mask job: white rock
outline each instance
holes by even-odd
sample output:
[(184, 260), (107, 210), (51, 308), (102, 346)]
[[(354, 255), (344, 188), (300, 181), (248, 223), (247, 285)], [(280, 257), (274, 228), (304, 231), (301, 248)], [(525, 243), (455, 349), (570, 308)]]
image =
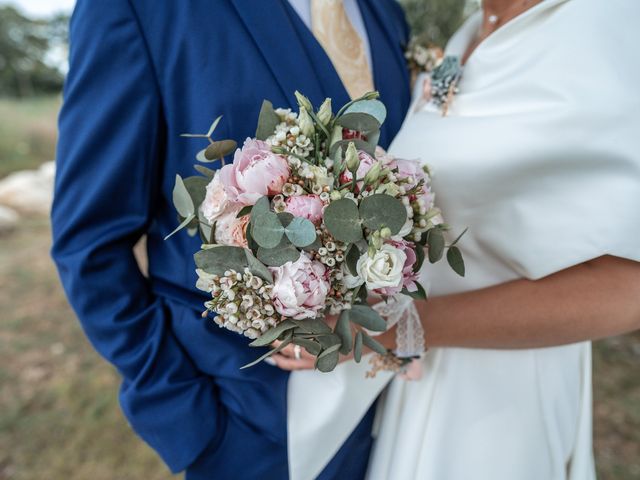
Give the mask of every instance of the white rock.
[(19, 216), (17, 212), (9, 208), (0, 205), (0, 234), (8, 232), (16, 228), (19, 220)]
[(55, 174), (55, 162), (46, 162), (37, 170), (28, 170), (15, 172), (0, 181), (0, 205), (4, 205), (23, 212), (34, 213), (48, 214), (50, 210), (53, 198), (53, 186)]

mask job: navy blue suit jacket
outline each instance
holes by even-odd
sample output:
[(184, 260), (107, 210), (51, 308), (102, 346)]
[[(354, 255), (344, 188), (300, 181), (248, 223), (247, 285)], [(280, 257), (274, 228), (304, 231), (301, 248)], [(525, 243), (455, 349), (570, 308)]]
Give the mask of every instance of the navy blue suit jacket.
[[(193, 175), (194, 154), (203, 146), (200, 141), (181, 138), (180, 133), (206, 131), (214, 116), (225, 115), (215, 135), (240, 141), (254, 134), (261, 101), (266, 98), (281, 107), (295, 106), (293, 91), (301, 90), (317, 105), (329, 95), (339, 107), (349, 98), (326, 54), (286, 0), (79, 0), (71, 21), (70, 67), (59, 124), (58, 169), (52, 218), (54, 239), (53, 252), (65, 290), (91, 343), (123, 376), (119, 402), (134, 430), (157, 451), (174, 472), (187, 468), (204, 452), (217, 459), (215, 478), (286, 478), (286, 372), (264, 364), (242, 371), (238, 368), (261, 353), (246, 346), (246, 340), (198, 317), (206, 297), (196, 290), (192, 253), (198, 249), (199, 239), (180, 234), (165, 242), (162, 238), (176, 227), (176, 214), (170, 200), (175, 174)], [(408, 31), (399, 4), (392, 0), (359, 0), (371, 45), (375, 83), (389, 111), (380, 142), (385, 146), (399, 129), (409, 103), (408, 77), (402, 51)], [(142, 276), (131, 249), (143, 234), (148, 234), (149, 277)], [(249, 449), (269, 447), (273, 454), (258, 456), (241, 451), (243, 441)], [(263, 444), (252, 444), (251, 434)]]

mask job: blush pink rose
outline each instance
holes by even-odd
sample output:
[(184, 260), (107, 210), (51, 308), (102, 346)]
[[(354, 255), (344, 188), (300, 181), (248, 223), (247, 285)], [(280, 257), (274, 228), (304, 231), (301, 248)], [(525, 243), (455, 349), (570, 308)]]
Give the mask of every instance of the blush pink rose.
[(236, 200), (237, 194), (236, 190), (230, 187), (228, 180), (232, 169), (232, 165), (226, 165), (219, 170), (206, 188), (206, 196), (201, 206), (202, 214), (211, 224), (233, 207)]
[(326, 297), (329, 291), (328, 272), (323, 264), (310, 258), (307, 253), (303, 252), (296, 262), (288, 262), (282, 266), (269, 268), (275, 278), (272, 292), (275, 309), (283, 316), (296, 319), (315, 318), (325, 307)]
[(236, 207), (228, 210), (217, 218), (214, 237), (217, 244), (242, 247), (247, 247), (246, 231), (250, 215), (245, 215), (239, 218), (236, 217), (243, 205), (239, 205)]
[[(366, 174), (378, 161), (365, 152), (359, 149), (358, 154), (360, 162), (356, 173), (357, 179), (362, 179)], [(352, 181), (353, 177), (352, 172), (346, 169), (345, 169), (341, 175), (340, 178), (341, 183), (344, 184)], [(363, 181), (358, 181), (358, 188), (361, 189)]]
[(381, 288), (374, 290), (374, 293), (389, 296), (396, 295), (404, 288), (411, 292), (418, 290), (415, 282), (419, 279), (419, 272), (414, 272), (413, 268), (417, 260), (417, 257), (414, 248), (422, 248), (421, 246), (410, 243), (402, 239), (403, 240), (392, 240), (387, 243), (389, 243), (404, 253), (406, 258), (402, 271), (402, 283), (397, 286)]
[(246, 205), (254, 204), (261, 196), (279, 194), (290, 175), (290, 169), (285, 158), (272, 152), (265, 142), (248, 138), (241, 149), (236, 150), (234, 157), (232, 173), (230, 184), (237, 194), (236, 201)]
[(295, 196), (289, 197), (286, 201), (285, 211), (290, 213), (295, 216), (305, 218), (317, 225), (321, 222), (323, 212), (324, 204), (318, 195), (302, 195), (300, 196)]

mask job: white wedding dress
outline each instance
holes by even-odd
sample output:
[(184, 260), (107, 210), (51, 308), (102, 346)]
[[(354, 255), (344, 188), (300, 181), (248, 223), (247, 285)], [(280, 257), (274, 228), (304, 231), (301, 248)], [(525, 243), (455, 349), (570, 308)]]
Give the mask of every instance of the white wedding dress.
[[(640, 62), (638, 58), (640, 6), (639, 0), (545, 0), (499, 29), (480, 44), (467, 62), (459, 89), (445, 118), (433, 105), (420, 106), (417, 100), (391, 150), (397, 157), (422, 159), (433, 167), (436, 200), (455, 232), (470, 227), (460, 245), (466, 258), (467, 277), (457, 277), (445, 263), (425, 266), (424, 275), (432, 296), (473, 290), (520, 278), (537, 279), (606, 254), (640, 261)], [(589, 342), (559, 347), (527, 350), (432, 349), (425, 355), (423, 379), (411, 382), (393, 378), (380, 404), (377, 435), (368, 473), (369, 480), (591, 480), (595, 478), (592, 452), (591, 353)], [(345, 364), (330, 376), (312, 372), (294, 372), (289, 383), (289, 455), (292, 480), (309, 480), (316, 477), (391, 377), (383, 374), (373, 380), (364, 379), (365, 365)], [(447, 46), (447, 54), (462, 55), (479, 30), (481, 17), (478, 13), (468, 20)]]

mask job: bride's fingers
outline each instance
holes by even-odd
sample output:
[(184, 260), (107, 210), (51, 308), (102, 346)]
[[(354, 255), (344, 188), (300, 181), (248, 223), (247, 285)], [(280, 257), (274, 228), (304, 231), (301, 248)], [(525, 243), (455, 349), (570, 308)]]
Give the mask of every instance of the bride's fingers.
[(315, 357), (311, 356), (311, 358), (301, 358), (300, 360), (277, 353), (269, 357), (275, 362), (276, 366), (284, 370), (290, 371), (299, 370), (311, 370), (315, 369)]
[[(278, 353), (289, 358), (296, 359), (315, 360), (315, 356), (311, 355), (307, 350), (301, 347), (291, 344), (289, 344)], [(272, 345), (276, 348), (282, 343), (279, 341), (275, 341)], [(296, 348), (298, 351), (298, 355), (296, 355)]]

